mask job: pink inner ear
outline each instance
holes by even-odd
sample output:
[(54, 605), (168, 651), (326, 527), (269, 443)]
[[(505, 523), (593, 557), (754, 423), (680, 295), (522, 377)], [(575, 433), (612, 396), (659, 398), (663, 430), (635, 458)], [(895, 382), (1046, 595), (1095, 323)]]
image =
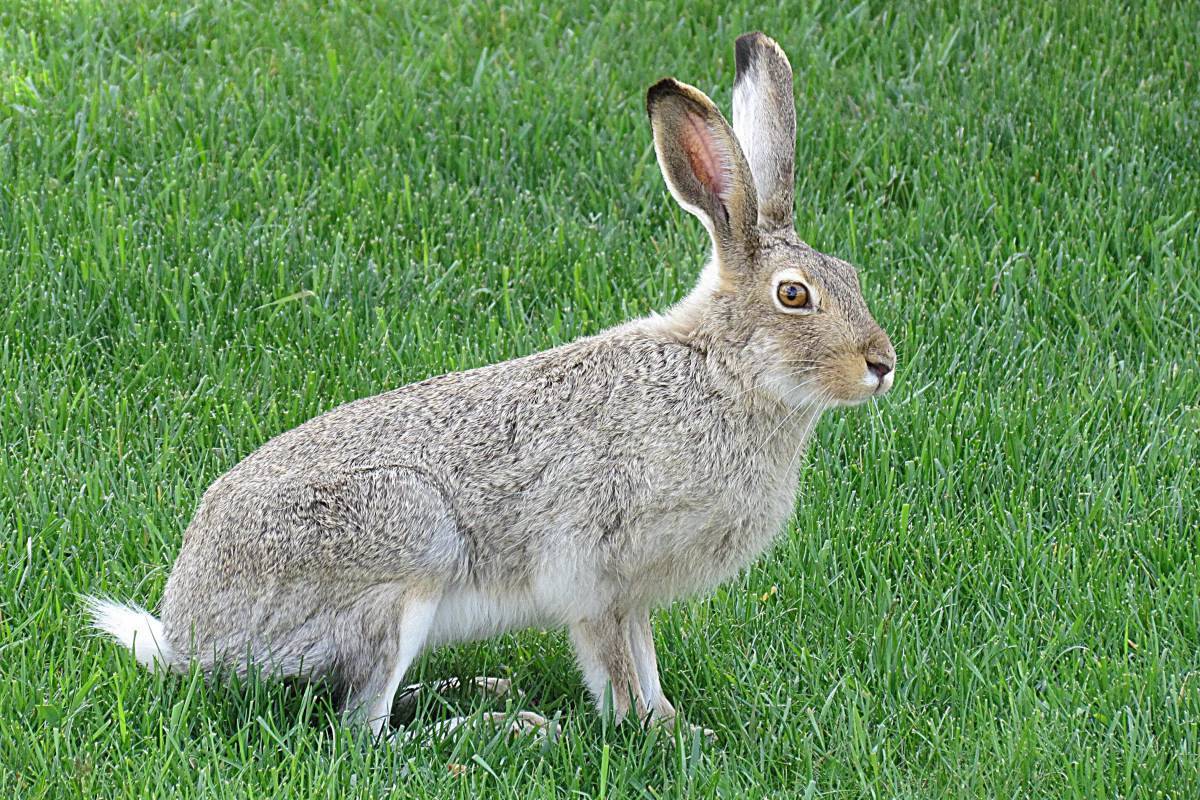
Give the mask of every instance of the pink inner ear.
[(724, 159), (709, 128), (700, 116), (688, 113), (685, 117), (685, 124), (683, 128), (682, 143), (688, 157), (693, 173), (703, 186), (723, 201), (727, 199), (726, 194), (729, 185), (728, 172)]

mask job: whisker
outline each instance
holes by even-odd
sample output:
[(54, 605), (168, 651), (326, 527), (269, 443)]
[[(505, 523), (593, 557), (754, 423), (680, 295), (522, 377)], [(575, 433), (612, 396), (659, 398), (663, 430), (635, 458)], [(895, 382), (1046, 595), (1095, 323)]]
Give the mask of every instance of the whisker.
[[(786, 414), (784, 417), (760, 443), (756, 448), (754, 455), (760, 455), (773, 438), (793, 416), (802, 411), (812, 409), (808, 403), (804, 405), (798, 405)], [(790, 394), (797, 389), (806, 388), (816, 382), (815, 380), (799, 384), (785, 393), (784, 397)], [(819, 397), (827, 391), (820, 387), (817, 397)]]
[(829, 406), (824, 404), (832, 397), (828, 390), (822, 389), (818, 406), (810, 418), (806, 427), (799, 439), (799, 443), (793, 455), (788, 464), (787, 473), (790, 473), (799, 466), (797, 462), (802, 455), (807, 452), (807, 446), (811, 435), (817, 423)]
[[(725, 395), (730, 399), (738, 399), (751, 392), (766, 386), (765, 380), (755, 380), (749, 388), (743, 389), (733, 394)], [(793, 387), (785, 392), (785, 396), (798, 387)], [(805, 386), (812, 384), (811, 380), (799, 385)]]

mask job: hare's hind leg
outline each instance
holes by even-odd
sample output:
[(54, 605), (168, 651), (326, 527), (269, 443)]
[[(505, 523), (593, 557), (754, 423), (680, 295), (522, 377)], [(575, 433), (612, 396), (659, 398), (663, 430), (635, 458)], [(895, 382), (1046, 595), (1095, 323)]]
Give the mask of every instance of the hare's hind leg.
[(341, 558), (336, 564), (349, 575), (335, 597), (340, 608), (335, 630), (338, 677), (346, 692), (345, 711), (351, 722), (366, 722), (377, 735), (390, 717), (394, 697), (407, 669), (425, 646), (447, 583), (466, 568), (466, 549), (440, 489), (420, 471), (401, 467), (380, 467), (330, 477), (328, 481), (313, 488), (313, 503), (322, 545)]
[(408, 594), (401, 599), (399, 611), (392, 617), (394, 621), (378, 640), (379, 649), (360, 650), (355, 663), (347, 663), (344, 668), (347, 675), (348, 692), (344, 707), (346, 716), (350, 722), (368, 725), (377, 737), (391, 716), (393, 701), (404, 675), (423, 648), (436, 613), (440, 596)]

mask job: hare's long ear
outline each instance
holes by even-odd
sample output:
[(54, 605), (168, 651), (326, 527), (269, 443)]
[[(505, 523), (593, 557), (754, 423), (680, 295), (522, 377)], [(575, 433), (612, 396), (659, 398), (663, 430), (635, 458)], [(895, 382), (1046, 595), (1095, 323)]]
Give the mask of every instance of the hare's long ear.
[(776, 42), (760, 32), (742, 35), (735, 42), (736, 77), (733, 93), (733, 115), (734, 129), (752, 173), (759, 203), (759, 222), (764, 228), (773, 229), (793, 225), (794, 168), (796, 125), (792, 70), (786, 55)]
[(757, 200), (750, 170), (734, 133), (712, 101), (698, 89), (667, 77), (653, 85), (647, 92), (647, 109), (652, 125), (657, 159), (671, 193), (684, 209), (701, 219), (712, 237), (718, 263), (723, 272), (741, 270), (757, 247)]

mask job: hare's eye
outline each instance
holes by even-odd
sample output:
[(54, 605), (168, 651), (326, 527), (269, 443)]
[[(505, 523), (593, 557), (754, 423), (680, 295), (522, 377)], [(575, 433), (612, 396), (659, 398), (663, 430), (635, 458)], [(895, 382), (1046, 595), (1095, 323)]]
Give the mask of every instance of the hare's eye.
[(807, 287), (802, 283), (795, 281), (786, 281), (779, 284), (777, 288), (777, 296), (780, 303), (785, 307), (799, 309), (807, 307), (809, 303), (809, 293)]

